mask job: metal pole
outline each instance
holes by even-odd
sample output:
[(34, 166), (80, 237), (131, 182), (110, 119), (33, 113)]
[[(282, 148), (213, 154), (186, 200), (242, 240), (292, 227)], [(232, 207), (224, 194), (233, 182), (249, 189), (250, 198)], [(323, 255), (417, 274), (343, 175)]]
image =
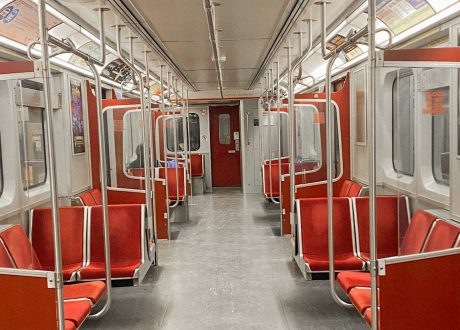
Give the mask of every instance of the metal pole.
[(336, 109), (333, 112), (331, 92), (331, 73), (333, 65), (339, 54), (335, 53), (329, 59), (326, 71), (326, 84), (325, 82), (326, 106), (326, 152), (327, 174), (327, 199), (328, 221), (328, 248), (329, 270), (329, 279), (331, 295), (338, 304), (347, 307), (352, 307), (353, 305), (342, 300), (335, 291), (335, 276), (334, 253), (334, 225), (333, 202), (333, 163), (335, 148), (334, 130)]
[[(277, 203), (276, 202), (273, 197), (273, 191), (272, 168), (272, 148), (271, 131), (272, 117), (271, 104), (271, 100), (269, 96), (269, 92), (272, 78), (273, 78), (272, 69), (268, 70), (267, 88), (266, 92), (267, 98), (268, 122), (267, 129), (268, 127), (268, 143), (269, 163), (268, 161), (269, 169), (269, 177), (270, 199), (273, 203)], [(271, 96), (273, 97), (273, 91)]]
[[(155, 195), (154, 173), (155, 155), (153, 151), (153, 140), (154, 142), (153, 133), (151, 100), (150, 79), (150, 72), (148, 60), (148, 54), (152, 52), (149, 51), (145, 51), (145, 69), (146, 73), (147, 95), (147, 114), (148, 112), (147, 120), (147, 124), (149, 133), (150, 149), (149, 151), (150, 155), (151, 175), (152, 199)], [(152, 203), (152, 222), (148, 222), (148, 228), (149, 232), (152, 236), (154, 247), (154, 257), (155, 265), (158, 265), (157, 236), (156, 211), (156, 203)], [(153, 234), (152, 231), (152, 225), (153, 227)]]
[[(145, 97), (145, 87), (141, 72), (135, 68), (134, 64), (125, 59), (122, 53), (121, 44), (121, 25), (116, 25), (116, 37), (117, 49), (118, 57), (139, 77), (139, 81), (140, 99), (142, 111), (142, 119), (143, 127), (142, 136), (144, 143), (144, 166), (145, 188), (146, 201), (147, 217), (147, 222), (152, 222), (152, 197), (151, 185), (150, 152), (149, 128), (147, 124), (147, 117), (150, 113), (147, 114), (147, 109)], [(134, 82), (134, 75), (133, 80)]]
[(45, 110), (47, 129), (47, 155), (49, 167), (50, 187), (50, 193), (52, 208), (53, 234), (55, 270), (56, 282), (56, 290), (57, 310), (58, 326), (60, 330), (65, 328), (63, 293), (63, 283), (62, 260), (60, 234), (60, 223), (58, 203), (57, 179), (55, 157), (53, 123), (51, 101), (51, 74), (48, 44), (48, 34), (46, 16), (46, 5), (45, 0), (39, 0), (38, 5), (39, 27), (41, 49), (42, 53), (41, 60), (44, 83), (43, 85), (44, 91)]
[(111, 305), (111, 270), (110, 247), (110, 239), (109, 224), (108, 209), (107, 186), (107, 179), (108, 175), (106, 159), (106, 147), (104, 129), (104, 123), (102, 107), (102, 90), (100, 77), (95, 67), (92, 63), (88, 63), (94, 77), (96, 94), (96, 108), (98, 120), (98, 138), (100, 158), (100, 171), (102, 206), (104, 229), (103, 235), (104, 237), (104, 249), (107, 295), (106, 303), (103, 308), (97, 313), (89, 316), (92, 319), (97, 319), (105, 315), (108, 311)]
[(371, 328), (374, 330), (378, 329), (378, 314), (377, 310), (378, 306), (377, 295), (377, 245), (376, 222), (376, 144), (376, 119), (375, 90), (376, 68), (376, 7), (375, 0), (368, 0), (368, 40), (369, 44), (368, 53), (368, 70), (367, 99), (367, 106), (370, 117), (370, 121), (369, 126), (370, 130), (369, 139), (369, 209), (370, 261), (371, 287)]
[(288, 73), (288, 111), (290, 122), (290, 153), (289, 157), (290, 167), (290, 223), (293, 224), (295, 217), (295, 186), (296, 182), (295, 173), (295, 164), (296, 142), (296, 122), (294, 106), (295, 101), (295, 97), (293, 87), (293, 82), (291, 56), (291, 49), (290, 44), (287, 49)]
[[(177, 109), (173, 108), (172, 114), (173, 126), (172, 124), (173, 132), (174, 154), (174, 158), (176, 162), (175, 170), (176, 184), (176, 200), (174, 204), (169, 207), (174, 208), (179, 205), (179, 172), (178, 168), (179, 168), (177, 148), (177, 135), (176, 114), (176, 110)], [(177, 108), (177, 101), (178, 97), (177, 88), (177, 79), (176, 82), (176, 87), (175, 92), (176, 106)], [(172, 85), (174, 91), (174, 79), (172, 79)]]

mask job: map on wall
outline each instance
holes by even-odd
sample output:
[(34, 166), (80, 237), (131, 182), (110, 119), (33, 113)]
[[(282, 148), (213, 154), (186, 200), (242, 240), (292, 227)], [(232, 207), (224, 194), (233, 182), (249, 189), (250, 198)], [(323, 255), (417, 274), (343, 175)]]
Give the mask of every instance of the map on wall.
[(376, 0), (377, 8), (377, 17), (391, 29), (395, 35), (399, 34), (407, 30), (426, 19), (437, 13), (426, 0)]
[[(21, 44), (26, 45), (39, 39), (38, 12), (38, 8), (36, 4), (32, 2), (24, 0), (16, 0), (8, 3), (0, 9), (0, 35)], [(47, 22), (48, 30), (62, 23), (59, 19), (48, 13), (47, 16)]]

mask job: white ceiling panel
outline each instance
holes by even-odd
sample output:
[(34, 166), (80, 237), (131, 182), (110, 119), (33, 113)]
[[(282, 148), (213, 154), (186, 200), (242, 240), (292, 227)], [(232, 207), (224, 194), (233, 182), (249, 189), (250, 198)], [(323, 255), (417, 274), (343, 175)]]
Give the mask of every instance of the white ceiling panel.
[(212, 61), (212, 52), (211, 45), (208, 40), (204, 42), (169, 42), (165, 44), (168, 50), (184, 70), (214, 69), (216, 67)]

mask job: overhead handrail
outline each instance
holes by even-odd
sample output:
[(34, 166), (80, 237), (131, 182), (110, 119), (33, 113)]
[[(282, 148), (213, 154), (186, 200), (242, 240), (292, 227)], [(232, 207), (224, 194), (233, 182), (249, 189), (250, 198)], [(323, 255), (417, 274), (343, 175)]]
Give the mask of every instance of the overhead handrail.
[[(142, 110), (141, 115), (143, 125), (142, 136), (144, 143), (144, 173), (147, 216), (147, 221), (152, 224), (154, 220), (152, 208), (152, 198), (153, 198), (151, 186), (151, 178), (150, 155), (151, 149), (149, 128), (147, 117), (151, 115), (148, 111), (145, 98), (145, 86), (142, 74), (139, 70), (137, 70), (133, 62), (131, 62), (124, 57), (121, 46), (121, 30), (124, 25), (118, 24), (114, 26), (116, 31), (116, 48), (117, 54), (121, 61), (127, 65), (132, 71), (134, 73), (133, 77), (133, 83), (135, 83), (134, 75), (138, 75), (139, 81), (140, 101)], [(130, 57), (132, 57), (133, 51), (133, 39), (130, 37)], [(155, 245), (155, 251), (157, 248)]]
[[(104, 306), (96, 313), (89, 316), (92, 319), (99, 319), (107, 313), (111, 305), (111, 276), (110, 243), (108, 213), (107, 190), (107, 175), (105, 145), (105, 138), (103, 132), (102, 101), (102, 88), (99, 74), (96, 69), (95, 65), (103, 66), (105, 62), (105, 43), (104, 12), (110, 9), (105, 8), (94, 9), (99, 12), (99, 22), (101, 58), (97, 59), (77, 49), (71, 39), (68, 38), (60, 40), (48, 34), (46, 19), (46, 0), (39, 0), (38, 4), (39, 24), (40, 33), (41, 57), (44, 74), (45, 109), (48, 129), (47, 131), (49, 160), (50, 168), (50, 187), (52, 207), (53, 229), (56, 274), (58, 285), (56, 286), (57, 290), (58, 316), (59, 329), (64, 329), (63, 293), (62, 290), (63, 281), (62, 274), (62, 253), (60, 243), (60, 232), (59, 211), (57, 197), (56, 174), (56, 170), (54, 150), (53, 122), (50, 101), (51, 76), (50, 63), (50, 57), (66, 53), (71, 53), (83, 59), (89, 67), (94, 77), (96, 90), (96, 103), (98, 115), (99, 145), (99, 151), (101, 155), (100, 165), (101, 177), (101, 192), (103, 216), (103, 226), (104, 248), (106, 280), (106, 298)], [(33, 42), (27, 46), (27, 54), (31, 60), (37, 60), (38, 57), (32, 55), (32, 48), (39, 43)], [(51, 45), (61, 48), (50, 55), (48, 48)]]

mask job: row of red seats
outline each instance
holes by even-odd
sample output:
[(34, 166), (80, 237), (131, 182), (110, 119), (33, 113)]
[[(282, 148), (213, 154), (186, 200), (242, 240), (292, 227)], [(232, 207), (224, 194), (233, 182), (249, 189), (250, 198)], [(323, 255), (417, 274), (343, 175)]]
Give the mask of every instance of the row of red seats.
[[(401, 245), (399, 252), (389, 256), (400, 256), (431, 252), (453, 248), (455, 246), (460, 247), (460, 227), (444, 220), (439, 219), (435, 216), (427, 212), (418, 210), (413, 216), (411, 222), (403, 239)], [(337, 275), (337, 280), (344, 292), (349, 296), (350, 300), (369, 325), (371, 324), (371, 288), (371, 278), (369, 273), (357, 272), (342, 272)]]
[[(368, 226), (369, 220), (369, 197), (333, 197), (334, 208), (334, 239), (335, 267), (337, 271), (350, 270), (357, 271), (364, 270), (369, 259), (369, 230)], [(305, 265), (304, 275), (310, 279), (314, 273), (325, 273), (329, 270), (328, 242), (327, 198), (306, 198), (297, 200), (298, 232), (298, 242), (300, 259)], [(403, 196), (377, 196), (377, 229), (379, 237), (384, 238), (378, 240), (379, 258), (398, 254), (399, 245), (408, 225), (409, 217), (408, 199)], [(340, 194), (354, 194), (358, 192), (355, 184), (351, 182), (343, 186)]]
[[(35, 252), (34, 248), (20, 225), (9, 225), (0, 227), (0, 267), (5, 268), (15, 268), (25, 270), (30, 270), (41, 271), (45, 269), (41, 264)], [(84, 321), (90, 313), (93, 307), (99, 302), (106, 292), (106, 286), (104, 282), (100, 281), (89, 282), (65, 285), (63, 290), (64, 304), (65, 330), (77, 329)]]
[[(59, 208), (61, 225), (61, 245), (64, 281), (84, 281), (105, 278), (105, 266), (102, 206), (85, 207), (76, 206)], [(143, 247), (144, 233), (145, 205), (133, 204), (125, 205), (108, 205), (112, 278), (117, 279), (137, 279), (139, 269), (145, 260)], [(36, 261), (40, 263), (45, 270), (54, 270), (54, 263), (52, 225), (52, 213), (50, 208), (40, 208), (32, 210), (30, 217), (30, 239), (37, 256)]]

